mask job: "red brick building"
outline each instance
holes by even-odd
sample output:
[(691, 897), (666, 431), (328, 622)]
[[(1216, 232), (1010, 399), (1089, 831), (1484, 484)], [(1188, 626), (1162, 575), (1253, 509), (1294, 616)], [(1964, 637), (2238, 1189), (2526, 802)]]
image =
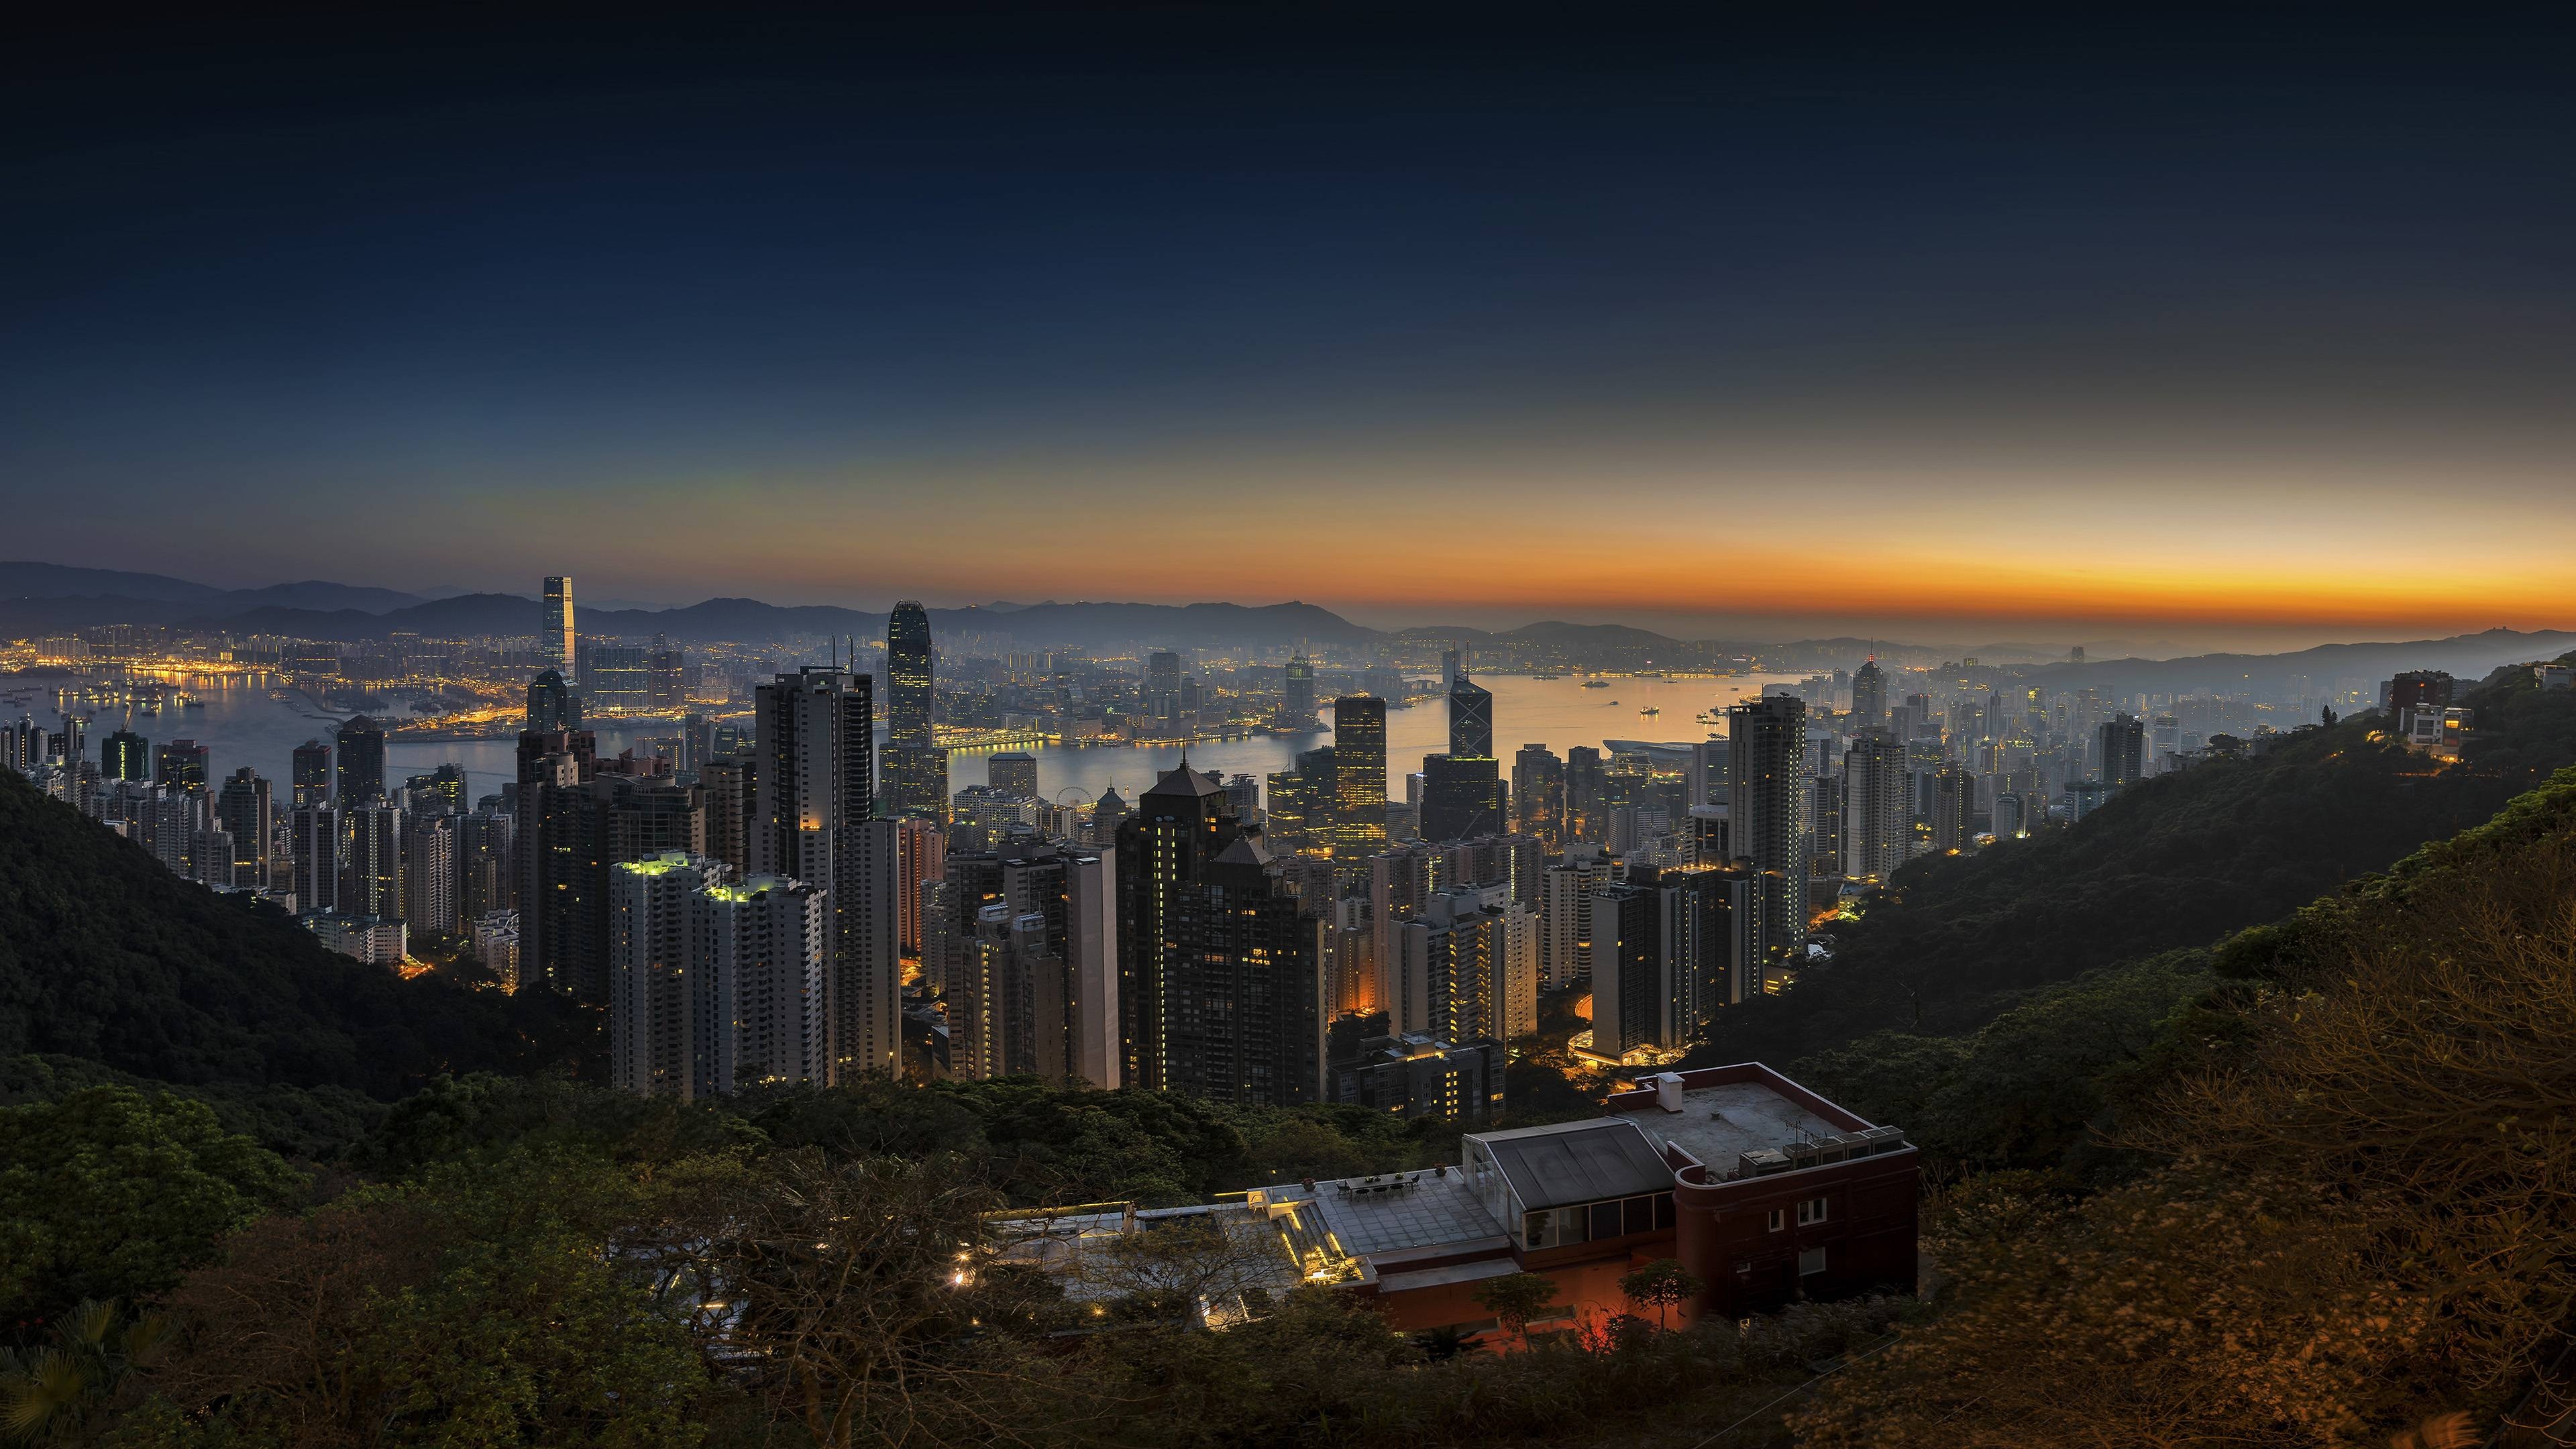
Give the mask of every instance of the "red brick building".
[(1558, 1282), (1562, 1315), (1532, 1326), (1556, 1329), (1634, 1309), (1617, 1291), (1621, 1275), (1660, 1258), (1677, 1258), (1708, 1287), (1680, 1316), (1746, 1316), (1802, 1299), (1828, 1299), (1878, 1290), (1914, 1290), (1919, 1156), (1898, 1128), (1874, 1125), (1758, 1063), (1654, 1077), (1610, 1099), (1602, 1116), (1581, 1121), (1467, 1136), (1459, 1167), (1257, 1190), (1248, 1205), (1276, 1226), (1308, 1276), (1346, 1281), (1381, 1300), (1395, 1326), (1405, 1332), (1447, 1326), (1491, 1331), (1491, 1317), (1472, 1300), (1478, 1282), (1517, 1271), (1544, 1273)]

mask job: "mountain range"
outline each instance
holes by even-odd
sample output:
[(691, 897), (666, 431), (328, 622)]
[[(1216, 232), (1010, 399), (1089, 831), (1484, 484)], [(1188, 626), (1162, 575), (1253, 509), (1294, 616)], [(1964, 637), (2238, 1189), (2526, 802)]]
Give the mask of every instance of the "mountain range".
[[(1124, 645), (1277, 648), (1303, 643), (1325, 649), (1457, 643), (1471, 652), (1514, 646), (1631, 664), (1697, 662), (1758, 654), (1768, 668), (1795, 672), (1848, 666), (1873, 650), (1883, 659), (1925, 664), (1962, 657), (2035, 666), (2031, 678), (2061, 688), (2097, 687), (2112, 696), (2256, 688), (2275, 693), (2303, 674), (2323, 696), (2342, 678), (2384, 679), (2402, 669), (2442, 669), (2472, 679), (2500, 665), (2556, 656), (2576, 646), (2576, 632), (2495, 630), (2443, 639), (2329, 645), (2271, 656), (2235, 653), (2066, 663), (2031, 645), (1927, 646), (1851, 637), (1795, 641), (1683, 640), (1627, 625), (1543, 621), (1500, 632), (1452, 625), (1377, 631), (1303, 601), (1255, 606), (1226, 603), (1045, 602), (1000, 602), (927, 611), (939, 635), (988, 646), (1097, 648)], [(168, 625), (349, 642), (409, 633), (432, 637), (509, 636), (534, 632), (539, 601), (510, 594), (402, 591), (311, 580), (251, 589), (224, 589), (163, 575), (22, 561), (0, 563), (0, 636), (27, 636), (113, 623)], [(882, 638), (884, 613), (829, 605), (781, 606), (745, 598), (714, 598), (676, 609), (579, 607), (578, 627), (588, 635), (710, 642), (830, 635)]]

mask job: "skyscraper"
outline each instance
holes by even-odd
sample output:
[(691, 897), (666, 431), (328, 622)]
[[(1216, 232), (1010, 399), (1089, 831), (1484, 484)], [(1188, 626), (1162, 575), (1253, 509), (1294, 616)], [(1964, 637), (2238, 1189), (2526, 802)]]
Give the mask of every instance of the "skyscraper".
[(544, 581), (544, 604), (538, 630), (538, 653), (545, 667), (555, 673), (566, 684), (575, 683), (578, 656), (576, 638), (572, 580), (567, 576), (547, 576)]
[[(790, 878), (827, 890), (831, 924), (831, 955), (825, 981), (826, 1080), (840, 1082), (897, 1070), (900, 1048), (896, 827), (893, 821), (874, 819), (872, 680), (866, 675), (809, 667), (756, 689), (757, 801), (748, 850), (752, 872)], [(919, 664), (919, 688), (927, 689), (927, 627), (908, 640), (905, 608), (898, 606), (892, 641), (918, 656), (898, 666), (896, 690), (905, 690), (902, 670)], [(917, 603), (909, 617), (923, 620)]]
[(1806, 956), (1809, 833), (1804, 818), (1806, 770), (1806, 721), (1803, 701), (1792, 695), (1768, 694), (1729, 707), (1729, 848), (1770, 880), (1759, 893), (1766, 990), (1773, 972), (1793, 972)]
[(1387, 792), (1386, 706), (1382, 699), (1368, 694), (1335, 699), (1333, 759), (1334, 773), (1330, 852), (1336, 860), (1363, 861), (1383, 848), (1386, 842)]
[(564, 674), (550, 668), (539, 673), (528, 687), (523, 729), (542, 732), (580, 729), (580, 701), (567, 687)]
[(1040, 795), (1037, 762), (1033, 755), (1014, 751), (994, 754), (988, 760), (988, 782), (991, 787), (1016, 797), (1036, 797)]
[(682, 852), (666, 852), (645, 860), (616, 863), (609, 872), (610, 910), (605, 999), (611, 1085), (630, 1092), (692, 1100), (714, 1093), (717, 1038), (731, 1025), (732, 1002), (717, 999), (712, 976), (690, 970), (690, 899), (702, 886), (721, 879), (723, 866)]
[(898, 949), (900, 956), (919, 961), (923, 951), (921, 891), (924, 883), (945, 878), (946, 835), (936, 822), (915, 817), (897, 820), (898, 881)]
[(2105, 786), (2122, 787), (2135, 783), (2144, 777), (2145, 725), (2137, 716), (2122, 712), (2098, 727), (2098, 778)]
[(1843, 822), (1839, 840), (1844, 874), (1861, 879), (1885, 880), (1907, 859), (1912, 845), (1906, 751), (1884, 728), (1864, 728), (1845, 752), (1843, 780)]
[(822, 1083), (826, 1078), (824, 1003), (828, 995), (829, 917), (827, 894), (808, 884), (757, 874), (737, 883), (703, 885), (690, 899), (690, 970), (717, 1004), (730, 1006), (730, 1028), (718, 1032), (712, 1073), (716, 1092), (729, 1092), (764, 1084)]
[(1947, 764), (1937, 771), (1933, 784), (1933, 808), (1930, 815), (1933, 850), (1943, 852), (1961, 852), (1975, 844), (1976, 776), (1957, 764)]
[(339, 810), (341, 837), (338, 849), (340, 870), (337, 909), (338, 914), (398, 921), (403, 917), (402, 810), (377, 798), (357, 803), (344, 803)]
[(151, 778), (152, 766), (148, 743), (141, 734), (125, 729), (118, 729), (102, 740), (101, 771), (103, 780), (111, 782), (121, 780), (143, 781)]
[(331, 770), (330, 747), (318, 739), (310, 739), (293, 750), (290, 808), (299, 810), (326, 803), (330, 792)]
[(154, 783), (195, 794), (203, 794), (207, 790), (210, 752), (207, 747), (190, 738), (167, 741), (154, 751)]
[(1519, 832), (1536, 837), (1549, 855), (1562, 851), (1565, 808), (1565, 769), (1563, 761), (1542, 743), (1523, 744), (1516, 756), (1510, 785), (1515, 814), (1515, 827)]
[(231, 883), (236, 886), (266, 888), (270, 883), (270, 844), (273, 831), (273, 808), (269, 783), (245, 765), (225, 779), (215, 801), (215, 818), (232, 839), (234, 855)]
[(1874, 655), (1852, 674), (1852, 713), (1857, 724), (1864, 727), (1888, 724), (1886, 677), (1877, 664)]
[(1498, 763), (1493, 754), (1492, 694), (1471, 680), (1463, 660), (1454, 652), (1447, 698), (1450, 751), (1446, 756), (1427, 757), (1424, 762), (1425, 785), (1420, 818), (1421, 835), (1427, 840), (1444, 841), (1496, 833), (1510, 828), (1502, 816), (1505, 804)]
[(1175, 651), (1159, 650), (1149, 654), (1144, 682), (1141, 690), (1142, 712), (1149, 722), (1149, 732), (1157, 737), (1172, 738), (1184, 734), (1183, 682), (1180, 657)]
[(384, 799), (386, 794), (385, 741), (382, 729), (362, 714), (342, 723), (336, 736), (338, 802), (346, 808)]
[(925, 608), (916, 600), (897, 601), (890, 616), (887, 639), (888, 696), (885, 759), (885, 813), (890, 816), (915, 815), (947, 823), (949, 815), (947, 756), (935, 740), (934, 643)]
[(1282, 725), (1291, 729), (1310, 729), (1318, 722), (1316, 713), (1314, 665), (1301, 648), (1287, 663), (1283, 671)]
[(1234, 1103), (1282, 1105), (1316, 1099), (1321, 1095), (1324, 1013), (1320, 944), (1324, 924), (1306, 915), (1277, 878), (1266, 850), (1241, 832), (1221, 787), (1184, 763), (1140, 797), (1138, 812), (1119, 828), (1115, 885), (1119, 908), (1119, 1009), (1126, 1084), (1153, 1090), (1179, 1090)]

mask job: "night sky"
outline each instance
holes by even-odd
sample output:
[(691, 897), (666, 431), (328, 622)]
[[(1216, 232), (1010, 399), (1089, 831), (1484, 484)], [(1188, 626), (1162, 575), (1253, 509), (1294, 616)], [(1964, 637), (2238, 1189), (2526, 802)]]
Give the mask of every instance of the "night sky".
[(538, 574), (570, 571), (590, 597), (643, 600), (1308, 599), (1376, 624), (1617, 620), (1700, 633), (2279, 643), (2576, 624), (2576, 50), (2565, 33), (2359, 19), (2324, 8), (2188, 24), (2135, 15), (1906, 22), (1821, 11), (1797, 27), (1589, 5), (1564, 9), (948, 11), (857, 20), (461, 27), (451, 18), (25, 34), (0, 49), (0, 489), (17, 557), (165, 572), (232, 586), (296, 579), (534, 591)]

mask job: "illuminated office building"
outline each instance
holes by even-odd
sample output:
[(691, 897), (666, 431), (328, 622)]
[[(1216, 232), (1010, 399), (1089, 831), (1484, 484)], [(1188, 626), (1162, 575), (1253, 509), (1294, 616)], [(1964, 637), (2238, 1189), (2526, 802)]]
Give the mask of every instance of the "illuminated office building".
[(887, 741), (884, 752), (884, 813), (890, 816), (914, 815), (947, 823), (949, 814), (947, 754), (935, 742), (935, 647), (925, 607), (917, 601), (907, 600), (896, 603), (890, 616), (887, 638), (888, 699), (887, 704)]
[(549, 576), (544, 579), (544, 600), (537, 635), (539, 656), (545, 668), (554, 672), (563, 683), (576, 683), (577, 650), (572, 582), (568, 576)]
[(1334, 859), (1360, 862), (1384, 848), (1387, 838), (1387, 775), (1386, 708), (1383, 700), (1370, 694), (1342, 697), (1334, 701), (1334, 786), (1329, 841)]
[(1523, 745), (1515, 757), (1511, 783), (1511, 797), (1515, 813), (1515, 830), (1538, 839), (1548, 854), (1562, 851), (1565, 809), (1565, 765), (1543, 742)]

